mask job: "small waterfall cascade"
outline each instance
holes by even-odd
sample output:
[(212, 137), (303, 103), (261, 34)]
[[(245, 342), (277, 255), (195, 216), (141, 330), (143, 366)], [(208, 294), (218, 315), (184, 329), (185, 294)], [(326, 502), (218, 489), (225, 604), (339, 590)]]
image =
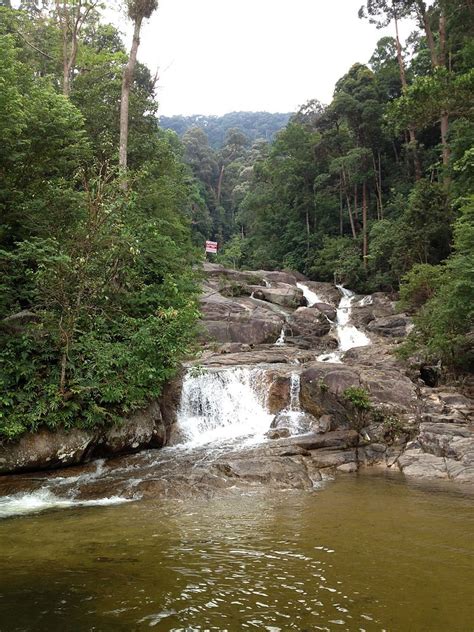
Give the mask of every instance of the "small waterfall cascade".
[(307, 301), (309, 307), (313, 306), (315, 303), (322, 302), (321, 298), (306, 285), (298, 282), (297, 287), (302, 291), (304, 296)]
[(337, 351), (330, 353), (320, 355), (317, 360), (329, 362), (341, 363), (343, 354), (350, 349), (369, 345), (371, 342), (366, 334), (353, 325), (349, 324), (352, 308), (352, 304), (355, 298), (355, 293), (341, 285), (336, 285), (342, 295), (337, 311), (337, 315), (335, 325), (339, 343)]
[(267, 385), (264, 371), (259, 369), (243, 368), (228, 368), (219, 370), (189, 371), (185, 377), (182, 390), (180, 407), (178, 411), (177, 434), (178, 439), (173, 442), (190, 448), (212, 443), (219, 443), (239, 438), (247, 438), (246, 444), (262, 441), (272, 421), (272, 415), (268, 413), (265, 405)]
[(343, 352), (355, 347), (367, 346), (371, 342), (365, 333), (359, 330), (354, 326), (349, 324), (350, 317), (352, 309), (352, 303), (355, 297), (355, 293), (342, 286), (338, 285), (338, 288), (343, 295), (340, 302), (337, 312), (337, 333), (339, 341), (339, 348)]
[(292, 372), (290, 379), (290, 403), (289, 412), (300, 412), (300, 391), (301, 387), (300, 376), (298, 373)]
[(284, 346), (285, 344), (286, 335), (285, 333), (285, 329), (286, 328), (282, 327), (280, 334), (278, 338), (274, 344), (276, 345), (274, 346)]

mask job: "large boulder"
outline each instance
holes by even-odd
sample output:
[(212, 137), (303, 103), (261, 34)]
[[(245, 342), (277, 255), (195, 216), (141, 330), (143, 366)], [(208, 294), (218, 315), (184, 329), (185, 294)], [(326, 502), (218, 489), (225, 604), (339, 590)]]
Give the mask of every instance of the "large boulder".
[(63, 430), (51, 431), (47, 429), (41, 429), (36, 432), (23, 435), (18, 441), (4, 444), (0, 446), (0, 474), (30, 470), (46, 469), (77, 464), (85, 460), (96, 443), (96, 438), (94, 434), (85, 430), (73, 429), (69, 431)]
[(259, 291), (258, 296), (256, 293), (256, 297), (274, 304), (288, 308), (296, 308), (304, 304), (305, 302), (302, 291), (295, 286), (284, 283), (279, 283), (274, 286), (262, 288)]
[(366, 326), (369, 331), (385, 337), (400, 338), (406, 337), (413, 327), (412, 319), (404, 314), (399, 314), (375, 319)]
[(396, 312), (396, 304), (390, 295), (382, 292), (378, 292), (371, 295), (360, 297), (356, 297), (352, 302), (352, 308), (351, 321), (356, 327), (366, 326), (376, 319), (393, 316)]
[(0, 446), (0, 474), (36, 470), (50, 469), (83, 463), (95, 458), (135, 452), (145, 448), (159, 448), (165, 444), (167, 437), (167, 430), (163, 421), (159, 403), (154, 400), (146, 408), (134, 413), (120, 424), (107, 428), (94, 431), (75, 429), (60, 429), (53, 431), (43, 427), (36, 432), (23, 435), (18, 441), (5, 443)]
[(305, 307), (300, 307), (294, 312), (288, 320), (288, 323), (292, 336), (309, 336), (322, 337), (329, 333), (331, 326), (326, 317), (316, 309)]
[(275, 342), (279, 335), (285, 320), (283, 315), (257, 304), (250, 299), (245, 298), (233, 299), (221, 296), (218, 292), (207, 292), (201, 299), (201, 309), (203, 321), (203, 338), (208, 341), (215, 341), (221, 343), (235, 343), (258, 344), (269, 342)]
[(327, 303), (321, 302), (317, 302), (310, 307), (317, 310), (320, 312), (330, 320), (334, 321), (336, 320), (337, 312), (335, 308), (331, 305)]

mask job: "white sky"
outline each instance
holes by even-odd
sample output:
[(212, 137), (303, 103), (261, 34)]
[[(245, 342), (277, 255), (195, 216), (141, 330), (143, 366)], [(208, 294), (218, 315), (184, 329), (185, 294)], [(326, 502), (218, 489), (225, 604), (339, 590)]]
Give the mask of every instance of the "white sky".
[[(159, 8), (143, 29), (138, 58), (154, 71), (159, 67), (158, 97), (161, 114), (219, 114), (240, 110), (292, 111), (312, 97), (326, 103), (330, 102), (335, 83), (355, 62), (367, 63), (378, 39), (385, 34), (392, 34), (392, 29), (378, 30), (366, 20), (358, 20), (357, 12), (364, 0), (160, 0)], [(409, 23), (402, 25), (402, 35), (407, 36), (412, 27)]]

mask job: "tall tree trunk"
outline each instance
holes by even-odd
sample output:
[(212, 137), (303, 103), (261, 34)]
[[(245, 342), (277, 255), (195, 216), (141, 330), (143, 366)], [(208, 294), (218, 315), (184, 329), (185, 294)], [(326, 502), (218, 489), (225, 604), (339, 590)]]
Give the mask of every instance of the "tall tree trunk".
[[(406, 75), (400, 40), (399, 36), (398, 21), (396, 17), (394, 19), (395, 24), (397, 57), (399, 68), (400, 78), (402, 86), (402, 92), (406, 92), (408, 88), (408, 84), (406, 79)], [(410, 150), (412, 152), (415, 170), (415, 179), (420, 180), (422, 175), (421, 166), (418, 153), (415, 127), (411, 124), (408, 128), (410, 143)]]
[(419, 16), (423, 25), (431, 58), (432, 67), (435, 68), (439, 65), (439, 62), (434, 38), (426, 8), (426, 3), (422, 0), (417, 0), (417, 4)]
[(349, 195), (347, 191), (347, 179), (345, 171), (343, 167), (342, 173), (345, 186), (345, 192), (347, 205), (351, 228), (353, 239), (357, 239), (357, 235), (353, 216), (351, 206), (350, 199)]
[[(433, 34), (428, 17), (425, 4), (422, 0), (418, 0), (417, 4), (424, 28), (430, 53), (432, 66), (435, 69), (446, 65), (446, 44), (447, 40), (446, 29), (446, 16), (444, 8), (441, 6), (439, 21), (439, 36), (440, 40), (439, 47), (439, 55), (437, 50)], [(444, 110), (440, 113), (440, 128), (442, 151), (442, 158), (444, 170), (443, 181), (445, 188), (449, 188), (450, 184), (450, 179), (447, 173), (450, 157), (450, 149), (448, 141), (449, 125), (449, 112)]]
[(63, 94), (69, 97), (71, 89), (71, 82), (76, 62), (78, 50), (78, 41), (80, 30), (89, 14), (98, 5), (98, 0), (94, 0), (88, 4), (84, 4), (82, 0), (78, 0), (69, 6), (67, 0), (55, 0), (56, 10), (62, 35), (63, 78)]
[(121, 95), (120, 118), (119, 162), (119, 167), (123, 177), (122, 187), (123, 191), (128, 189), (128, 184), (126, 176), (127, 168), (128, 137), (129, 117), (129, 104), (130, 92), (135, 69), (138, 49), (140, 42), (140, 33), (142, 21), (142, 16), (135, 19), (132, 43), (129, 59), (124, 69), (123, 74)]
[(220, 204), (221, 195), (222, 189), (222, 185), (225, 167), (226, 166), (222, 165), (221, 168), (219, 176), (217, 189), (216, 196), (216, 203), (218, 207)]
[(367, 196), (366, 183), (364, 180), (363, 187), (362, 214), (363, 232), (363, 261), (364, 269), (367, 269), (368, 244), (367, 218)]
[(343, 198), (342, 179), (340, 175), (339, 186), (339, 224), (340, 234), (342, 237), (343, 233)]

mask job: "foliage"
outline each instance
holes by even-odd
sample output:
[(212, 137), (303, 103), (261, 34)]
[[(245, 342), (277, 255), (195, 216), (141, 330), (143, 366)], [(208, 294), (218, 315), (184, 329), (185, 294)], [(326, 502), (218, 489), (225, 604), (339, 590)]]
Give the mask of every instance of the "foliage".
[(168, 117), (160, 116), (160, 125), (165, 129), (170, 129), (176, 132), (179, 136), (183, 136), (189, 129), (197, 127), (205, 131), (208, 137), (210, 146), (215, 150), (219, 150), (225, 143), (225, 136), (231, 128), (238, 128), (252, 143), (260, 138), (270, 142), (279, 131), (287, 124), (291, 114), (287, 113), (252, 112), (233, 112), (218, 116), (209, 116), (201, 115), (187, 116), (177, 115)]
[[(449, 367), (459, 370), (472, 370), (474, 366), (473, 337), (474, 317), (474, 199), (472, 195), (466, 202), (455, 225), (454, 251), (444, 264), (434, 271), (429, 271), (431, 285), (430, 292), (424, 295), (428, 298), (415, 318), (416, 328), (406, 346), (410, 351), (417, 350), (432, 360), (440, 359)], [(407, 286), (402, 288), (404, 300), (412, 302), (418, 298), (419, 284), (415, 273), (407, 278)]]
[[(202, 202), (196, 183), (183, 163), (181, 146), (174, 135), (158, 129), (154, 117), (153, 86), (148, 69), (139, 65), (132, 91), (130, 138), (130, 189), (125, 195), (117, 180), (118, 108), (123, 47), (115, 28), (101, 23), (97, 14), (91, 13), (81, 33), (78, 67), (73, 75), (70, 99), (61, 94), (61, 64), (45, 64), (43, 55), (16, 35), (19, 28), (28, 33), (28, 41), (50, 46), (45, 54), (59, 60), (60, 50), (53, 42), (60, 40), (53, 6), (32, 15), (2, 7), (3, 22), (0, 28), (0, 131), (5, 148), (0, 157), (0, 349), (0, 439), (12, 439), (39, 426), (88, 428), (113, 423), (160, 394), (164, 382), (174, 374), (182, 357), (193, 343), (197, 313), (197, 286), (192, 269), (197, 257), (191, 241), (191, 225)], [(199, 230), (207, 223), (203, 211), (197, 223)], [(46, 32), (55, 37), (40, 38)]]
[(369, 394), (367, 390), (361, 387), (349, 387), (344, 390), (343, 395), (344, 399), (350, 403), (356, 410), (361, 411), (367, 411), (371, 410), (372, 406)]

